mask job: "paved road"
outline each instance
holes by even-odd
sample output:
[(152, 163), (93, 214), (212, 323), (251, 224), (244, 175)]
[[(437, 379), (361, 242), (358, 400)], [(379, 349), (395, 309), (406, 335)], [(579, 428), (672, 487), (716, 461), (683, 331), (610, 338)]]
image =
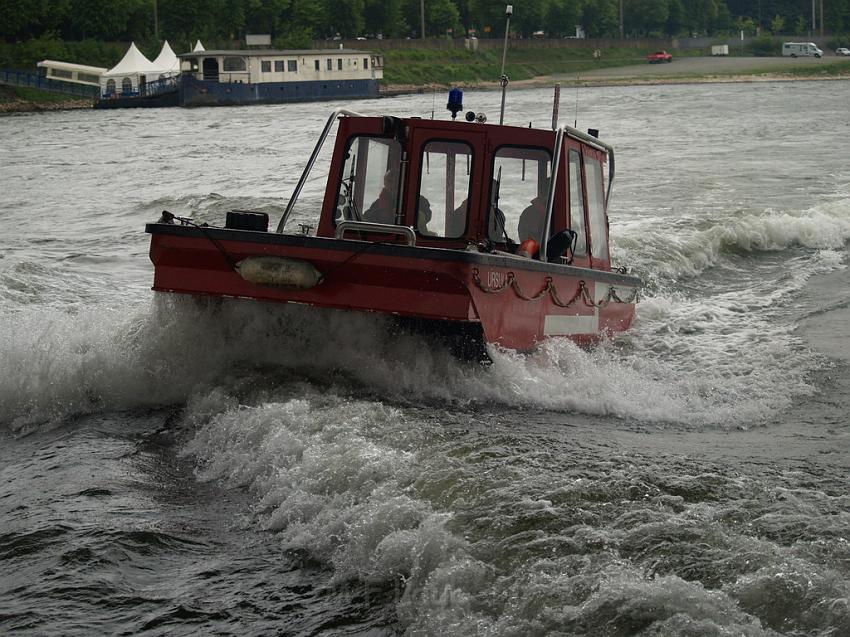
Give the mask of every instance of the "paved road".
[[(647, 63), (580, 72), (580, 79), (668, 78), (701, 76), (714, 74), (721, 75), (732, 75), (760, 70), (770, 73), (781, 73), (788, 69), (797, 68), (802, 66), (811, 67), (830, 63), (842, 59), (828, 52), (826, 58), (754, 57), (674, 57), (673, 63), (651, 64)], [(575, 75), (566, 73), (557, 78), (567, 80), (575, 79)]]

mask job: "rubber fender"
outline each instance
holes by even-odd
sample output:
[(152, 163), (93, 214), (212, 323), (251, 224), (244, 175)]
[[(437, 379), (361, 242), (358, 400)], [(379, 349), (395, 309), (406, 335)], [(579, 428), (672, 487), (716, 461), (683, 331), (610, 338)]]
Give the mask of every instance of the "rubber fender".
[(322, 274), (312, 264), (306, 261), (282, 257), (268, 256), (246, 257), (236, 264), (236, 270), (243, 279), (251, 283), (258, 285), (302, 289), (310, 289), (322, 282)]

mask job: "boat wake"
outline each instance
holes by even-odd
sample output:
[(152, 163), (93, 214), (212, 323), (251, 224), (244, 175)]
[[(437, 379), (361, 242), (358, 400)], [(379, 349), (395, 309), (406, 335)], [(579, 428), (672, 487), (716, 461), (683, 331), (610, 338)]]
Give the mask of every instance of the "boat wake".
[(121, 309), (97, 307), (69, 314), (56, 310), (23, 310), (3, 317), (2, 367), (8, 371), (0, 381), (0, 420), (15, 429), (62, 420), (70, 415), (181, 404), (219, 387), (253, 400), (262, 395), (273, 399), (312, 386), (329, 393), (400, 405), (427, 405), (474, 411), (499, 406), (560, 412), (568, 419), (573, 415), (597, 415), (686, 426), (740, 426), (763, 420), (808, 389), (805, 379), (807, 364), (786, 365), (797, 343), (792, 335), (775, 330), (759, 335), (762, 324), (741, 324), (741, 331), (729, 333), (729, 324), (740, 315), (731, 307), (708, 310), (697, 305), (656, 298), (644, 302), (635, 331), (587, 351), (565, 340), (547, 341), (530, 356), (491, 348), (489, 366), (457, 361), (447, 349), (423, 337), (397, 332), (389, 319), (376, 315), (321, 310), (295, 305), (277, 305), (159, 295), (150, 304)]
[(677, 218), (673, 228), (660, 226), (657, 219), (628, 222), (617, 231), (612, 247), (616, 261), (630, 264), (641, 277), (665, 288), (673, 287), (682, 279), (696, 277), (715, 267), (729, 267), (735, 265), (734, 257), (741, 254), (774, 253), (797, 247), (829, 252), (841, 250), (850, 238), (850, 204), (845, 200), (835, 200), (807, 210), (797, 211), (741, 211), (710, 221), (682, 218)]

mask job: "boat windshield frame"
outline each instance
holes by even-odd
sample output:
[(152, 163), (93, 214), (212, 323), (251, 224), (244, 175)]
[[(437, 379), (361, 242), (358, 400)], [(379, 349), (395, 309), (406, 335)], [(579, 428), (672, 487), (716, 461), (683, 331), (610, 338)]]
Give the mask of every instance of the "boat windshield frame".
[(336, 108), (328, 118), (320, 136), (296, 186), (276, 229), (276, 233), (283, 233), (287, 221), (302, 190), (324, 144), (332, 129), (334, 124), (339, 118), (344, 116), (351, 117), (367, 117), (365, 115), (349, 109), (343, 108)]

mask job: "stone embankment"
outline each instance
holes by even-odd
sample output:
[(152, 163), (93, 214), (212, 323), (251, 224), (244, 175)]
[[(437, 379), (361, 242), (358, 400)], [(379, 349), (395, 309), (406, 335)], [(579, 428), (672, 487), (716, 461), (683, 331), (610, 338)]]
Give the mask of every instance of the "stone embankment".
[(92, 108), (94, 102), (90, 99), (72, 98), (52, 101), (38, 101), (28, 100), (20, 96), (14, 88), (9, 86), (0, 85), (0, 113), (29, 112)]
[(63, 110), (92, 108), (93, 104), (92, 100), (72, 100), (53, 102), (35, 102), (19, 99), (0, 102), (0, 113), (30, 112)]

